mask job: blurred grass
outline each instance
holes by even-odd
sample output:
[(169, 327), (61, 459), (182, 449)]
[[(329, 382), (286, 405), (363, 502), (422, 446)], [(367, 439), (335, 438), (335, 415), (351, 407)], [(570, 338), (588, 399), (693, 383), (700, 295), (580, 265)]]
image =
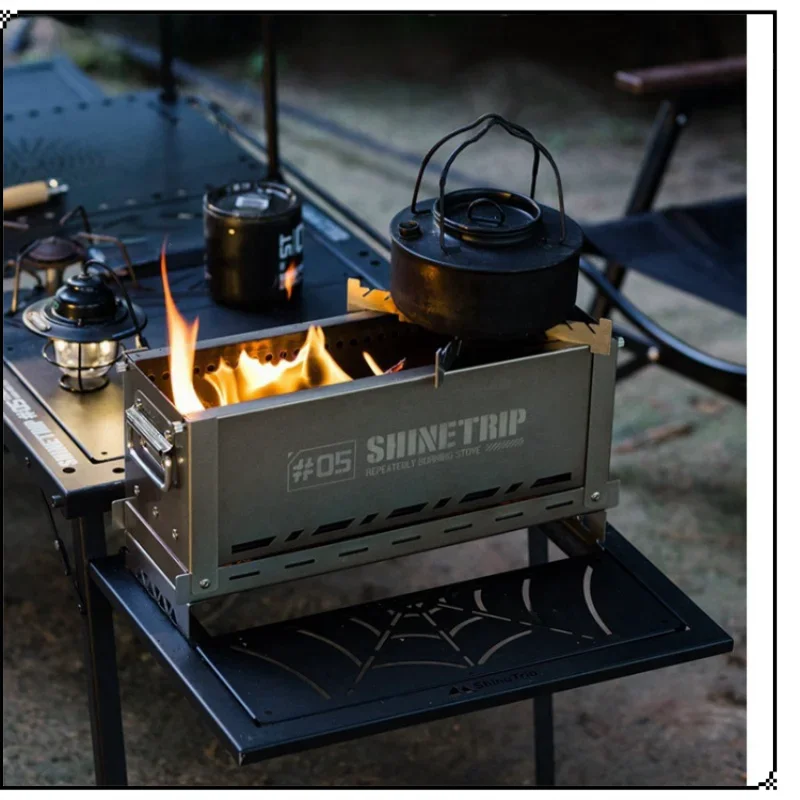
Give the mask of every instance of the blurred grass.
[[(153, 81), (147, 70), (119, 50), (108, 45), (101, 36), (95, 33), (52, 21), (54, 26), (59, 48), (64, 55), (111, 93), (117, 93), (153, 85)], [(22, 55), (19, 62), (28, 63), (42, 60), (43, 54), (35, 47)]]
[[(238, 59), (239, 65), (240, 78), (257, 83), (261, 81), (263, 65), (263, 54), (260, 49), (254, 51), (248, 56)], [(290, 66), (290, 61), (288, 57), (285, 53), (278, 53), (276, 58), (278, 74), (284, 73)], [(229, 63), (229, 68), (234, 69), (237, 61)]]

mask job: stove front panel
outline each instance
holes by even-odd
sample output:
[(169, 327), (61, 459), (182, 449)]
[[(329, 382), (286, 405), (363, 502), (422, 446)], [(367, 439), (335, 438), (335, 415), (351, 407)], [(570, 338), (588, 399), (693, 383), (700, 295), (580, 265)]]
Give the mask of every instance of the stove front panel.
[[(219, 564), (294, 550), (490, 506), (580, 487), (584, 480), (592, 359), (587, 347), (566, 347), (512, 361), (449, 372), (438, 389), (434, 388), (432, 370), (415, 370), (416, 377), (369, 386), (373, 381), (354, 382), (350, 391), (313, 397), (249, 414), (224, 416), (217, 421), (215, 464), (210, 453), (192, 449), (190, 481), (213, 472), (218, 482), (218, 507), (207, 511), (218, 515)], [(208, 514), (201, 511), (211, 500), (193, 491), (193, 516), (208, 525)]]

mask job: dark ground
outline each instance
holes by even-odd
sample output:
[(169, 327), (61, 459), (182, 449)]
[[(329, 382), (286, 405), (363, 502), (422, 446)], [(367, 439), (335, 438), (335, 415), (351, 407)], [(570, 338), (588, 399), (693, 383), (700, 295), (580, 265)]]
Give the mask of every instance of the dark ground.
[[(745, 595), (745, 410), (661, 369), (650, 368), (618, 387), (612, 468), (623, 484), (621, 503), (609, 518), (647, 556), (735, 638), (735, 653), (573, 691), (555, 697), (557, 780), (560, 785), (741, 785), (745, 782), (746, 662)], [(498, 110), (533, 128), (562, 166), (570, 213), (580, 220), (605, 218), (620, 213), (643, 146), (653, 110), (616, 95), (608, 72), (631, 61), (581, 71), (584, 77), (532, 57), (506, 53), (469, 69), (425, 80), (402, 74), (364, 80), (316, 69), (321, 53), (289, 52), (282, 77), (285, 99), (411, 151), (421, 152), (443, 133), (485, 111)], [(530, 785), (533, 781), (531, 707), (525, 702), (238, 769), (123, 624), (118, 626), (118, 654), (130, 780), (135, 785), (361, 786), (366, 785)], [(17, 464), (4, 460), (4, 784), (9, 785), (80, 785), (93, 780), (78, 615), (52, 546), (41, 501)], [(232, 599), (211, 610), (221, 625), (306, 613), (523, 564), (526, 550), (522, 533), (514, 534)], [(283, 153), (381, 229), (410, 196), (415, 171), (403, 163), (386, 162), (299, 122), (284, 121)], [(737, 111), (718, 110), (694, 118), (659, 200), (663, 203), (734, 194), (745, 186), (744, 136)], [(632, 279), (629, 290), (647, 311), (682, 337), (725, 357), (745, 360), (744, 320), (641, 278)], [(522, 154), (499, 135), (463, 167), (468, 173), (517, 187)], [(37, 49), (41, 55), (64, 43), (75, 53), (87, 43), (43, 21), (37, 28)], [(141, 78), (126, 67), (106, 84), (113, 91)], [(257, 123), (257, 112), (223, 97), (226, 103)], [(224, 63), (227, 72), (242, 74), (241, 59)]]

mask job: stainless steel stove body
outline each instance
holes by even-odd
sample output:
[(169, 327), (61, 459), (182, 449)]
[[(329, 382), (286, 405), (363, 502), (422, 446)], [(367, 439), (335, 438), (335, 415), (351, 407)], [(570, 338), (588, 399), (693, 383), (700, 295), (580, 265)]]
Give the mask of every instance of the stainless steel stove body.
[[(180, 415), (170, 400), (167, 350), (132, 353), (124, 366), (127, 498), (115, 504), (115, 522), (126, 530), (128, 565), (171, 614), (179, 607), (220, 595), (399, 556), (568, 517), (604, 518), (603, 511), (617, 502), (618, 484), (608, 479), (617, 345), (609, 338), (605, 354), (587, 344), (552, 341), (465, 359), (443, 373), (437, 355), (446, 341), (389, 314), (362, 312), (320, 322), (330, 351), (354, 381)], [(295, 352), (304, 342), (307, 324), (201, 343), (195, 356), (196, 373), (224, 357), (234, 364), (242, 348), (263, 360)], [(403, 371), (373, 377), (360, 356), (367, 349), (383, 367), (407, 358)], [(594, 537), (602, 537), (602, 527), (594, 526)]]

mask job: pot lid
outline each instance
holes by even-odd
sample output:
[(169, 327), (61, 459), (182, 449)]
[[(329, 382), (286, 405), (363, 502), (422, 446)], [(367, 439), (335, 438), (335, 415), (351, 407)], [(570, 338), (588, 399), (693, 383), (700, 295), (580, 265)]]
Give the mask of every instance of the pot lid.
[[(495, 200), (506, 215), (504, 223), (496, 207), (482, 202), (472, 206), (471, 219), (467, 220), (466, 213), (473, 201), (486, 196), (485, 190), (477, 190), (478, 194), (466, 203), (456, 197), (455, 214), (445, 199), (445, 227), (437, 224), (436, 206), (439, 200), (429, 199), (418, 202), (416, 216), (409, 207), (398, 213), (389, 225), (393, 244), (392, 267), (394, 271), (401, 252), (415, 260), (421, 270), (425, 264), (437, 264), (453, 270), (502, 274), (548, 270), (572, 259), (583, 245), (583, 234), (577, 223), (569, 217), (562, 219), (559, 211), (545, 205), (534, 204), (536, 211), (528, 203), (530, 198), (492, 190), (498, 195), (505, 195), (502, 204)], [(561, 239), (562, 220), (567, 234)], [(515, 196), (524, 201), (517, 206)], [(444, 249), (440, 235), (444, 231)], [(476, 221), (479, 216), (486, 219)]]
[(444, 227), (445, 233), (476, 246), (488, 247), (518, 244), (532, 238), (540, 227), (542, 212), (538, 204), (530, 197), (507, 191), (485, 188), (473, 188), (448, 193), (444, 197), (444, 217), (440, 205), (440, 200), (436, 200), (433, 206), (433, 214), (436, 225)]
[(280, 217), (296, 210), (300, 204), (299, 197), (291, 188), (283, 184), (265, 181), (241, 181), (211, 190), (206, 195), (206, 207), (210, 212), (229, 217), (254, 220)]

